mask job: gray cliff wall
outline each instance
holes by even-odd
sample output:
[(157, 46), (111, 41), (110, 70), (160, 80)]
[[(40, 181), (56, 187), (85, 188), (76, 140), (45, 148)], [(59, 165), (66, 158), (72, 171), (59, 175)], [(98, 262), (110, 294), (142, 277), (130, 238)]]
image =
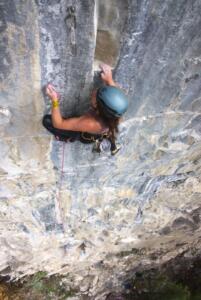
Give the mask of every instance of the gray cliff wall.
[[(120, 287), (119, 283), (129, 270), (154, 263), (157, 252), (157, 264), (166, 261), (192, 246), (199, 250), (201, 198), (200, 171), (201, 161), (201, 32), (201, 0), (180, 0), (154, 1), (146, 0), (112, 1), (114, 9), (103, 1), (38, 0), (18, 1), (2, 0), (0, 4), (0, 67), (0, 127), (1, 140), (0, 175), (1, 179), (0, 192), (1, 203), (0, 208), (0, 274), (18, 278), (42, 270), (52, 273), (68, 274), (68, 284), (80, 287), (81, 293), (103, 300), (105, 292)], [(65, 144), (57, 141), (42, 128), (41, 121), (43, 114), (50, 111), (50, 103), (43, 93), (43, 87), (48, 82), (53, 82), (61, 94), (61, 108), (63, 116), (78, 115), (89, 108), (89, 95), (93, 85), (94, 71), (97, 67), (97, 62), (105, 58), (115, 66), (114, 75), (116, 80), (128, 93), (130, 100), (129, 109), (120, 127), (119, 141), (123, 146), (117, 156), (111, 157), (109, 153), (92, 153), (92, 145), (83, 145), (78, 142)], [(64, 156), (63, 179), (61, 172), (63, 152)], [(112, 51), (107, 53), (106, 46)]]

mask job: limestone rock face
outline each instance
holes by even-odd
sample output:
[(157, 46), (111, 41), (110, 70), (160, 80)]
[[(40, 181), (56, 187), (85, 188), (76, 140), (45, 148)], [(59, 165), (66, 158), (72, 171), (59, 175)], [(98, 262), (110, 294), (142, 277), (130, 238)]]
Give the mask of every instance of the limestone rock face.
[[(39, 0), (16, 1), (0, 0), (0, 7), (0, 88), (0, 148), (1, 152), (0, 163), (0, 218), (0, 274), (18, 278), (42, 270), (52, 273), (68, 274), (66, 281), (73, 286), (80, 287), (80, 295), (87, 295), (93, 299), (104, 299), (106, 292), (121, 287), (121, 281), (130, 270), (153, 263), (164, 262), (193, 246), (196, 252), (200, 247), (201, 182), (201, 86), (200, 82), (201, 70), (201, 0), (159, 1), (144, 0), (112, 1), (113, 6), (107, 5), (103, 1)], [(99, 154), (92, 152), (92, 145), (85, 145), (78, 142), (64, 144), (55, 140), (41, 125), (42, 115), (50, 111), (50, 104), (42, 90), (47, 82), (53, 82), (61, 95), (61, 110), (64, 117), (80, 114), (88, 109), (90, 92), (92, 88), (96, 61), (100, 59), (108, 59), (106, 45), (110, 45), (110, 59), (116, 66), (114, 72), (115, 79), (129, 95), (130, 103), (128, 112), (120, 126), (119, 141), (122, 145), (120, 152), (113, 157), (107, 152)]]

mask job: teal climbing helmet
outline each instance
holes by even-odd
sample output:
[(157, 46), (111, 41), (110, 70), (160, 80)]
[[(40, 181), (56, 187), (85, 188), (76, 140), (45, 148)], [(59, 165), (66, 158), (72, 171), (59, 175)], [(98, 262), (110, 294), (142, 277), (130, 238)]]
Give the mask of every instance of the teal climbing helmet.
[(126, 111), (128, 107), (128, 99), (124, 93), (118, 88), (113, 86), (105, 86), (98, 89), (96, 98), (97, 102), (101, 105), (106, 113), (109, 117), (121, 117)]

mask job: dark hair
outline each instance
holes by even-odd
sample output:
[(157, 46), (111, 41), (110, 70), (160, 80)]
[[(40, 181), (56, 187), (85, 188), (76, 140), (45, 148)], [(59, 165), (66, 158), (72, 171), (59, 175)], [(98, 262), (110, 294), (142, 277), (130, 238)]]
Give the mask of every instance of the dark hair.
[(100, 116), (106, 125), (108, 126), (109, 130), (109, 137), (113, 143), (115, 143), (116, 135), (117, 134), (119, 130), (118, 131), (118, 126), (120, 118), (118, 117), (112, 116), (109, 114), (108, 113), (102, 104), (98, 100), (97, 104), (97, 108)]

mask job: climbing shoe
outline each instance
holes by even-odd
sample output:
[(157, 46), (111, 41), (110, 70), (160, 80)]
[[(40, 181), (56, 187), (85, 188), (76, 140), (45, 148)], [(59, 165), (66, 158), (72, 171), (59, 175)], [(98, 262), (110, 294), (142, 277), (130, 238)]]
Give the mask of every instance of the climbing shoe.
[(118, 144), (117, 146), (115, 143), (115, 147), (111, 147), (111, 155), (116, 155), (119, 151), (121, 149), (121, 145)]

